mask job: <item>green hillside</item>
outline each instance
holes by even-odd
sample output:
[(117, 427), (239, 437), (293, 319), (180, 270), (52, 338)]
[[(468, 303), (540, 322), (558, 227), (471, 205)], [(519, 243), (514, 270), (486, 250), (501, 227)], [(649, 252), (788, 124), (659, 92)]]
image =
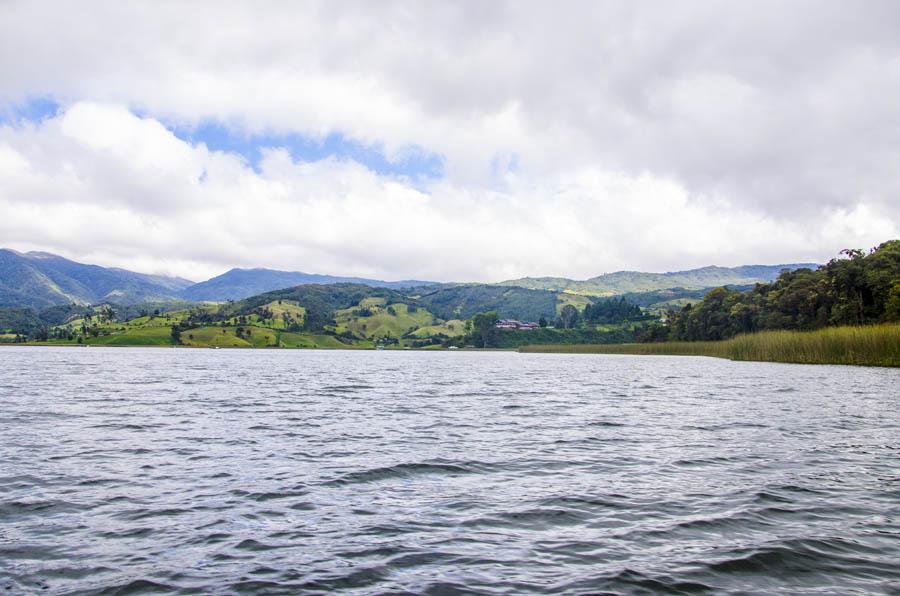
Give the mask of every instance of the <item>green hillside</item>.
[[(418, 305), (416, 301), (392, 290), (353, 284), (332, 284), (325, 286), (307, 285), (257, 296), (238, 302), (222, 304), (209, 303), (168, 311), (156, 310), (126, 319), (121, 318), (113, 307), (55, 307), (46, 311), (57, 323), (49, 326), (30, 309), (20, 309), (0, 319), (0, 323), (9, 319), (11, 327), (24, 319), (34, 326), (44, 325), (45, 342), (60, 344), (209, 347), (214, 348), (373, 348), (377, 343), (393, 347), (409, 347), (440, 343), (441, 338), (460, 335), (466, 327), (463, 321), (445, 322)], [(15, 341), (17, 335), (1, 327), (4, 337), (1, 341)]]
[(357, 306), (336, 311), (335, 318), (335, 331), (340, 334), (348, 332), (359, 338), (379, 338), (384, 337), (401, 338), (421, 328), (433, 325), (435, 318), (431, 313), (416, 306), (402, 303), (386, 304), (385, 298), (368, 298), (361, 301)]
[(542, 317), (552, 319), (556, 316), (558, 305), (558, 296), (556, 291), (539, 290), (484, 284), (469, 284), (465, 285), (444, 285), (427, 291), (418, 297), (418, 302), (441, 319), (468, 319), (480, 312), (496, 311), (500, 317), (528, 321), (536, 321)]

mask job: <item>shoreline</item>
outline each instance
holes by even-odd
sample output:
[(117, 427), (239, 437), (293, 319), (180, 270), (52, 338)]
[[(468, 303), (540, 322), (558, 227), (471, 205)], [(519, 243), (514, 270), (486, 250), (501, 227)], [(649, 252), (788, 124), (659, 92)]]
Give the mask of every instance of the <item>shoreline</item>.
[(621, 344), (581, 344), (524, 346), (518, 350), (523, 353), (655, 355), (715, 357), (737, 361), (775, 362), (797, 364), (872, 366), (886, 368), (900, 367), (900, 324), (882, 324), (870, 326), (825, 328), (812, 331), (765, 331), (718, 341), (641, 343)]
[(459, 348), (455, 349), (443, 348), (431, 348), (427, 349), (417, 348), (387, 348), (380, 350), (370, 347), (294, 347), (272, 346), (263, 347), (249, 346), (223, 346), (215, 347), (205, 346), (169, 345), (149, 344), (145, 345), (137, 344), (75, 344), (65, 343), (31, 342), (16, 343), (12, 342), (0, 342), (0, 348), (7, 347), (43, 347), (66, 348), (109, 348), (122, 349), (142, 348), (165, 349), (212, 350), (229, 350), (246, 351), (250, 350), (269, 351), (374, 351), (401, 352), (519, 352), (513, 348)]

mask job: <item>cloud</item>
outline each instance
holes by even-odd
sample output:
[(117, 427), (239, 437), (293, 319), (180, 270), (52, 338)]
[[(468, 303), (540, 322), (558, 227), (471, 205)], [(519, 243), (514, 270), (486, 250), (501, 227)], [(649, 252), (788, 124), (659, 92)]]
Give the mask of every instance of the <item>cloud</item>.
[[(44, 121), (8, 125), (0, 138), (0, 197), (7, 216), (0, 226), (7, 244), (49, 247), (118, 264), (137, 264), (199, 276), (235, 265), (265, 265), (341, 273), (489, 280), (527, 273), (586, 276), (619, 268), (666, 269), (705, 264), (826, 258), (844, 246), (868, 246), (897, 233), (900, 220), (900, 103), (900, 39), (894, 32), (900, 9), (895, 2), (868, 2), (864, 11), (846, 1), (737, 3), (573, 2), (561, 8), (537, 2), (411, 4), (404, 2), (303, 4), (303, 8), (233, 2), (137, 5), (103, 2), (74, 6), (21, 2), (0, 4), (0, 104), (13, 107), (41, 96), (60, 103), (62, 112)], [(199, 126), (210, 121), (240, 134), (326, 136), (336, 134), (367, 146), (383, 147), (387, 159), (401, 159), (411, 146), (440, 157), (444, 178), (419, 184), (339, 158), (304, 163), (271, 148), (253, 169), (241, 157), (177, 139), (167, 128)], [(51, 228), (63, 211), (90, 234)]]
[(239, 157), (182, 141), (152, 118), (136, 116), (118, 105), (79, 103), (40, 124), (0, 127), (0, 235), (16, 247), (55, 250), (79, 258), (150, 271), (161, 271), (202, 278), (233, 266), (261, 266), (394, 278), (423, 277), (441, 280), (494, 280), (528, 274), (551, 273), (585, 277), (622, 267), (673, 268), (710, 262), (735, 263), (756, 260), (778, 260), (784, 252), (805, 257), (841, 238), (867, 239), (869, 233), (897, 233), (880, 212), (859, 203), (850, 211), (822, 211), (823, 231), (811, 234), (803, 228), (726, 202), (697, 203), (679, 182), (645, 174), (636, 177), (587, 167), (535, 178), (508, 173), (502, 190), (464, 187), (446, 179), (418, 188), (402, 177), (379, 174), (351, 160), (295, 161), (286, 150), (266, 150), (256, 170)]

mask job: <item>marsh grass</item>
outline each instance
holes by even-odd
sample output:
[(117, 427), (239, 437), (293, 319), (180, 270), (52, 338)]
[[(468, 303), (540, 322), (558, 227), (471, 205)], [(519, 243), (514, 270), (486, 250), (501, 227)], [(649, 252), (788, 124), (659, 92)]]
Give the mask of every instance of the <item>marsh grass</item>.
[(586, 345), (533, 345), (520, 348), (521, 352), (624, 354), (645, 355), (698, 355), (740, 360), (815, 364), (838, 364), (900, 367), (900, 325), (894, 324), (881, 325), (852, 327), (835, 327), (806, 332), (792, 331), (769, 331), (738, 336), (729, 340), (708, 342), (676, 342), (637, 344)]

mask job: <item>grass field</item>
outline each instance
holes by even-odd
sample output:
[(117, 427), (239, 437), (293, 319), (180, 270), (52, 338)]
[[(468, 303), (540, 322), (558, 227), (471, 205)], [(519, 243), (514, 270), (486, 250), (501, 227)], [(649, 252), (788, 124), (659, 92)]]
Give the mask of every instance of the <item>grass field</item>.
[[(348, 330), (358, 337), (371, 338), (389, 336), (399, 338), (415, 329), (433, 324), (434, 318), (428, 311), (421, 309), (411, 312), (406, 304), (393, 304), (389, 306), (383, 306), (384, 298), (371, 298), (362, 301), (359, 307), (339, 310), (335, 314), (336, 331), (340, 333)], [(368, 308), (372, 316), (359, 316), (359, 308)], [(395, 314), (391, 314), (388, 309), (392, 309)]]
[[(295, 302), (286, 300), (279, 301), (275, 300), (264, 305), (260, 308), (269, 310), (272, 314), (272, 317), (264, 319), (257, 314), (244, 315), (244, 319), (247, 324), (260, 326), (273, 329), (283, 329), (287, 328), (292, 324), (302, 325), (305, 319), (306, 309)], [(239, 317), (236, 316), (226, 320), (229, 325), (236, 325), (240, 324)]]
[(425, 338), (441, 334), (451, 337), (459, 336), (465, 334), (465, 321), (454, 319), (439, 324), (424, 326), (417, 329), (411, 334), (418, 338)]
[(358, 342), (353, 345), (349, 345), (342, 342), (335, 337), (330, 335), (303, 333), (294, 333), (284, 332), (280, 334), (280, 346), (287, 348), (326, 348), (337, 349), (360, 348), (372, 347), (371, 342)]
[(717, 357), (738, 360), (814, 364), (837, 364), (900, 367), (900, 325), (885, 324), (873, 326), (853, 327), (836, 327), (807, 332), (789, 331), (770, 331), (738, 336), (732, 339), (714, 342), (677, 342), (634, 344), (587, 345), (533, 345), (520, 348), (520, 352), (653, 355), (693, 355)]
[(585, 306), (593, 302), (590, 297), (583, 295), (570, 292), (561, 292), (557, 294), (556, 309), (556, 314), (559, 315), (563, 307), (567, 305), (573, 305), (580, 311), (584, 310)]
[(92, 345), (140, 345), (144, 346), (165, 345), (171, 345), (172, 341), (169, 327), (142, 327), (144, 328), (128, 329), (122, 332), (109, 335), (101, 335), (97, 337), (85, 337), (84, 343)]

